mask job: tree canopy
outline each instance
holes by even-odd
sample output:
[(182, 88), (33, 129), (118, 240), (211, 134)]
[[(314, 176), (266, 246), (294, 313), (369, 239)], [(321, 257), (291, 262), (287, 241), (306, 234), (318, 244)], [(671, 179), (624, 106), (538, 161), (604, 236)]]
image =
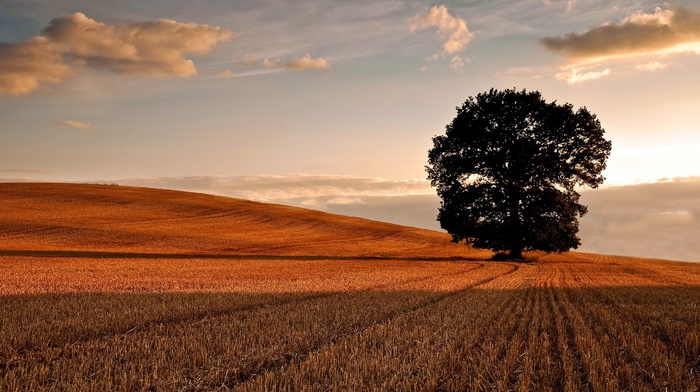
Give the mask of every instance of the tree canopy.
[(537, 250), (549, 252), (563, 252), (579, 246), (578, 229), (578, 218), (587, 212), (587, 208), (579, 203), (580, 194), (576, 190), (576, 186), (598, 187), (604, 180), (602, 174), (611, 149), (611, 141), (604, 139), (604, 130), (597, 118), (584, 107), (577, 110), (570, 104), (546, 103), (539, 91), (491, 90), (466, 100), (451, 123), (446, 126), (446, 134), (433, 137), (434, 146), (429, 152), (427, 171), (428, 178), (442, 200), (437, 218), (442, 228), (451, 234), (454, 242), (464, 241), (478, 248), (490, 249), (498, 253), (509, 252), (510, 258), (522, 258), (522, 251)]

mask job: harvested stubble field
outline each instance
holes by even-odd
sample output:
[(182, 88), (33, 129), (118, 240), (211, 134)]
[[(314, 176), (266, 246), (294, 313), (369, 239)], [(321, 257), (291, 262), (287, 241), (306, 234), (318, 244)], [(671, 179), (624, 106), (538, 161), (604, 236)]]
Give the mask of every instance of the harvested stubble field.
[(450, 243), (446, 234), (287, 207), (181, 192), (109, 186), (40, 184), (0, 184), (0, 391), (50, 390), (69, 391), (286, 390), (493, 390), (692, 391), (700, 389), (700, 264), (576, 253), (560, 255), (531, 254), (529, 263), (491, 262), (490, 254)]

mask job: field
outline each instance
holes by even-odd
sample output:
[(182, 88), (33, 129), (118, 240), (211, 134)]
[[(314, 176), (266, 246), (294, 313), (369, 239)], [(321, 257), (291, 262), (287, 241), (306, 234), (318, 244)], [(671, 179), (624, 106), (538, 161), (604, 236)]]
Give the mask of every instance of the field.
[(528, 254), (526, 263), (488, 261), (491, 254), (450, 243), (446, 234), (287, 207), (181, 192), (115, 186), (0, 183), (0, 391), (50, 390), (65, 391), (357, 390), (422, 391), (500, 390), (575, 391), (656, 390), (693, 391), (700, 389), (700, 264), (578, 253), (558, 255)]

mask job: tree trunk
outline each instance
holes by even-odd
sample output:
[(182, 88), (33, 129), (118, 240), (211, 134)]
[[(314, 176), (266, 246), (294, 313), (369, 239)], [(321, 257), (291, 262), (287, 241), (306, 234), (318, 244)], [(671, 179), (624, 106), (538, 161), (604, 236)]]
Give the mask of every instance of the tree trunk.
[(509, 258), (515, 260), (522, 260), (523, 258), (522, 253), (522, 249), (515, 247), (511, 249), (509, 254)]
[(518, 186), (513, 186), (510, 191), (509, 199), (510, 209), (510, 250), (509, 257), (512, 259), (522, 259), (523, 240), (522, 239), (522, 224), (520, 216), (520, 199), (521, 193)]

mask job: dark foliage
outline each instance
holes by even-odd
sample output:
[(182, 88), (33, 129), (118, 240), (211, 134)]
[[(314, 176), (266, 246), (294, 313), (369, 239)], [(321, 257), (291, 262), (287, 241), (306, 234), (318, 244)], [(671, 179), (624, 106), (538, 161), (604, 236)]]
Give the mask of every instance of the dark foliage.
[(538, 91), (492, 90), (468, 99), (457, 111), (457, 116), (446, 128), (446, 134), (433, 137), (434, 147), (429, 151), (428, 178), (442, 200), (438, 216), (441, 227), (451, 234), (455, 243), (463, 240), (477, 248), (491, 249), (497, 252), (509, 252), (511, 258), (521, 258), (524, 250), (539, 250), (550, 252), (563, 252), (579, 246), (577, 218), (587, 212), (586, 207), (580, 204), (576, 186), (585, 185), (596, 188), (605, 180), (602, 176), (611, 147), (597, 118), (584, 107), (575, 111), (570, 104), (547, 103)]

